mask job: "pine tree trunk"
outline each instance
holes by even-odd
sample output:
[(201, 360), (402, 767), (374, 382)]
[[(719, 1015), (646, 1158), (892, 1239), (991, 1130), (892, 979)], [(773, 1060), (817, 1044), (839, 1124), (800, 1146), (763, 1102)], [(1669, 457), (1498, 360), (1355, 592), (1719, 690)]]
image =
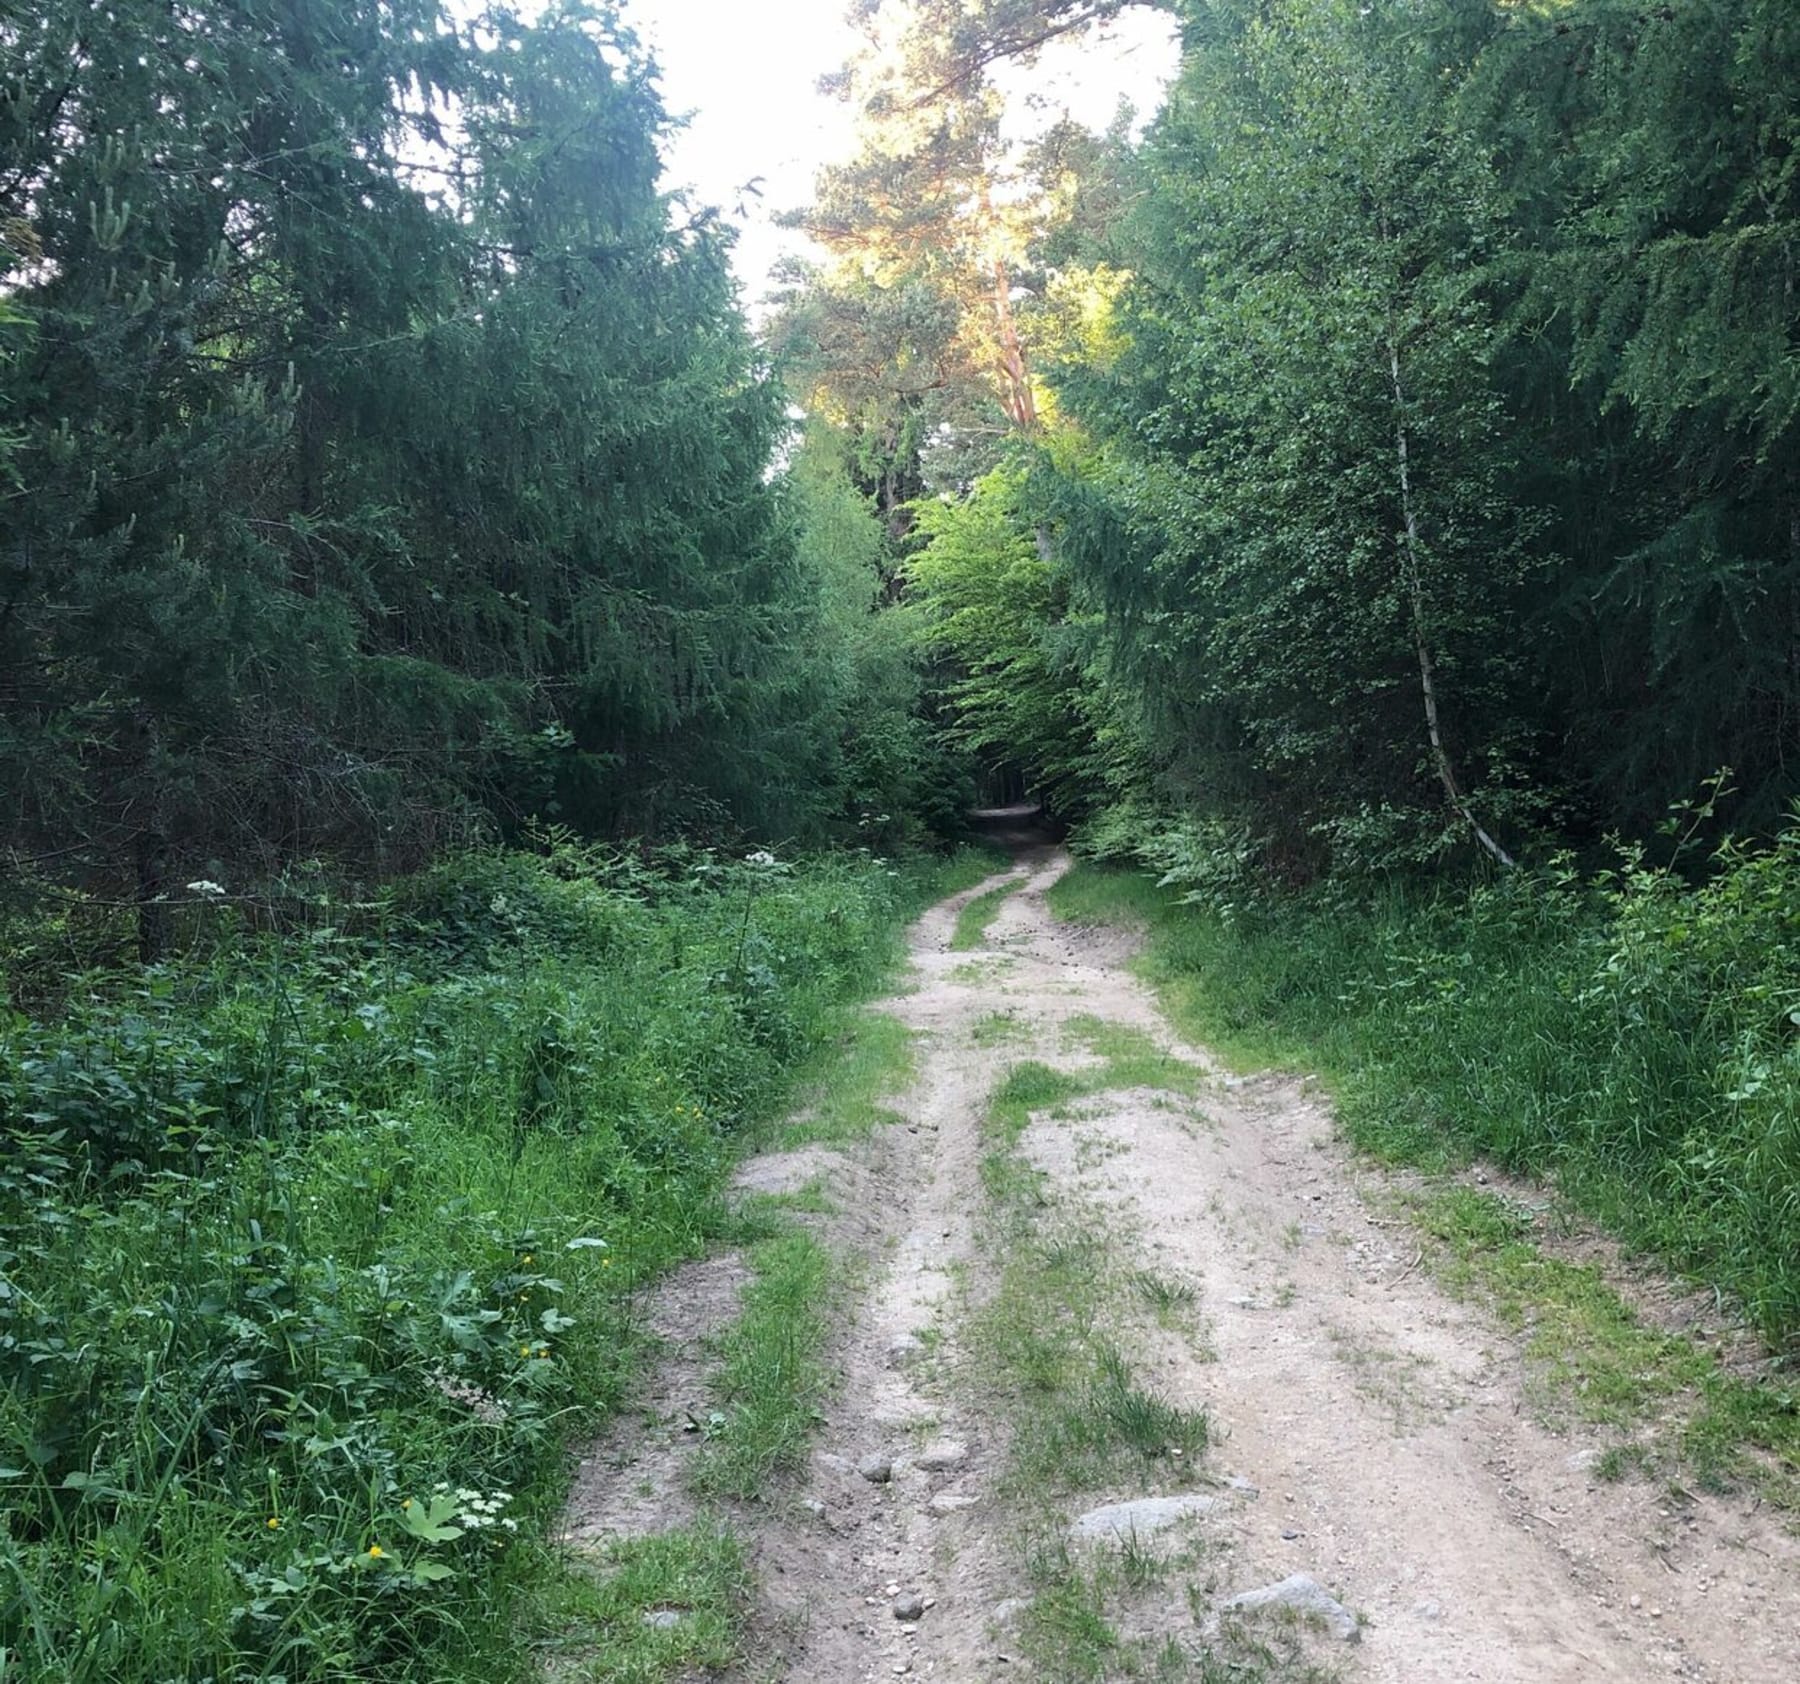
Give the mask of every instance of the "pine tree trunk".
[(1000, 345), (1000, 370), (1005, 389), (1003, 403), (1012, 422), (1020, 431), (1028, 433), (1036, 430), (1038, 419), (1021, 341), (1018, 334), (1011, 303), (1011, 277), (1004, 259), (996, 258), (993, 265), (993, 302)]

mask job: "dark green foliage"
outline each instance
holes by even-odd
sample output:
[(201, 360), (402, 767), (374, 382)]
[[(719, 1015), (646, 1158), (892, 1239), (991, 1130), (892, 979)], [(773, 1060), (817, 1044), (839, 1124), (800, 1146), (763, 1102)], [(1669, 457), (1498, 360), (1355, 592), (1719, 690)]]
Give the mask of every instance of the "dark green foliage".
[(1430, 855), (1469, 830), (1465, 805), (1493, 829), (1532, 748), (1531, 711), (1519, 707), (1519, 650), (1507, 634), (1524, 581), (1544, 564), (1530, 553), (1537, 518), (1519, 503), (1504, 416), (1485, 375), (1496, 333), (1469, 262), (1504, 245), (1501, 206), (1476, 143), (1453, 128), (1438, 71), (1446, 46), (1380, 6), (1197, 7), (1182, 78), (1140, 162), (1147, 192), (1125, 243), (1137, 279), (1120, 304), (1129, 344), (1110, 370), (1069, 369), (1068, 397), (1113, 446), (1074, 468), (1115, 511), (1109, 523), (1067, 494), (1066, 545), (1077, 576), (1103, 603), (1117, 669), (1148, 696), (1150, 731), (1176, 787), (1216, 807), (1246, 807), (1291, 868), (1338, 851)]
[(1792, 659), (1800, 613), (1800, 381), (1794, 357), (1800, 194), (1795, 162), (1800, 116), (1800, 18), (1785, 0), (1725, 0), (1647, 8), (1606, 0), (1584, 0), (1549, 13), (1517, 9), (1468, 68), (1460, 120), (1489, 144), (1524, 250), (1490, 277), (1510, 334), (1496, 371), (1532, 447), (1524, 456), (1529, 494), (1556, 517), (1551, 541), (1575, 562), (1565, 590), (1545, 606), (1546, 680), (1566, 736), (1567, 780), (1604, 819), (1642, 829), (1722, 764), (1737, 770), (1743, 820), (1767, 826), (1794, 794), (1793, 746), (1800, 723), (1800, 672)]
[(555, 1574), (543, 1542), (561, 1497), (566, 1438), (618, 1399), (629, 1361), (630, 1290), (723, 1230), (717, 1187), (743, 1127), (770, 1114), (805, 1063), (836, 1040), (849, 1004), (884, 975), (899, 922), (929, 885), (863, 858), (798, 867), (676, 854), (652, 869), (563, 847), (547, 862), (490, 854), (445, 864), (395, 894), (381, 940), (330, 929), (83, 988), (58, 1024), (0, 1018), (0, 1513), (0, 1657), (44, 1684), (121, 1679), (527, 1679), (531, 1600)]
[(820, 831), (844, 804), (841, 735), (860, 702), (844, 565), (799, 535), (808, 511), (770, 467), (788, 426), (737, 307), (720, 227), (658, 191), (665, 117), (649, 66), (609, 10), (572, 1), (526, 19), (503, 5), (474, 23), (430, 0), (96, 10), (69, 0), (0, 22), (0, 442), (0, 845), (13, 889), (67, 885), (138, 903), (144, 953), (168, 941), (189, 879), (260, 892), (300, 859), (377, 876), (468, 836), (547, 816), (597, 834), (742, 827), (772, 835)]
[[(1065, 459), (1048, 495), (1076, 589), (1103, 605), (1114, 678), (1144, 698), (1134, 720), (1169, 797), (1250, 824), (1264, 850), (1292, 875), (1431, 861), (1473, 835), (1470, 818), (1511, 840), (1624, 826), (1639, 835), (1722, 764), (1740, 774), (1721, 819), (1770, 825), (1795, 792), (1797, 544), (1795, 104), (1800, 26), (1780, 0), (1723, 0), (1666, 9), (1595, 0), (1548, 8), (1437, 0), (1425, 6), (1190, 0), (1183, 71), (1135, 166), (1135, 208), (1085, 248), (1135, 273), (1117, 308), (1126, 343), (1116, 355), (1064, 354), (1056, 383), (1101, 448)], [(1430, 742), (1421, 664), (1430, 664), (1441, 743)]]

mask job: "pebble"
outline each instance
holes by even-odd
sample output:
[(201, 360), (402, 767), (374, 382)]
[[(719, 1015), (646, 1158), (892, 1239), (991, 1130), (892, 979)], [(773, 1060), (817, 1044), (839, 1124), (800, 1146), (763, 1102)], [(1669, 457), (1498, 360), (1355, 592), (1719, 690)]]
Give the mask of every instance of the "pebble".
[(892, 1457), (877, 1453), (864, 1457), (858, 1464), (858, 1471), (862, 1477), (872, 1483), (883, 1484), (891, 1480), (893, 1468)]
[(817, 1499), (808, 1499), (804, 1505), (807, 1511), (816, 1519), (823, 1519), (827, 1512), (825, 1503)]
[(648, 1627), (660, 1630), (668, 1630), (679, 1626), (684, 1616), (677, 1610), (663, 1609), (646, 1612), (642, 1617), (643, 1624)]
[(893, 1618), (902, 1621), (916, 1621), (921, 1619), (926, 1611), (924, 1599), (917, 1592), (905, 1592), (895, 1598), (892, 1605)]
[(1281, 1538), (1285, 1541), (1293, 1541), (1299, 1539), (1301, 1535), (1298, 1531), (1290, 1528), (1281, 1530)]
[(1414, 1613), (1418, 1618), (1431, 1622), (1435, 1622), (1441, 1619), (1443, 1611), (1440, 1603), (1434, 1599), (1425, 1599), (1415, 1604)]

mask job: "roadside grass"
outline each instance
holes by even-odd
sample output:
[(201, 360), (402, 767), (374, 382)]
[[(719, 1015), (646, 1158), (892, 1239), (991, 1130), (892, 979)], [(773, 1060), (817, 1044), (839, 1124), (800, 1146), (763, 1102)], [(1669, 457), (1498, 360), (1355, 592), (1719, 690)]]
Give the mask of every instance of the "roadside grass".
[(756, 1145), (759, 1150), (789, 1151), (808, 1144), (847, 1145), (864, 1138), (878, 1128), (902, 1120), (886, 1101), (909, 1085), (915, 1072), (914, 1035), (902, 1022), (883, 1011), (865, 1008), (855, 1015), (833, 1044), (822, 1051), (800, 1075), (795, 1108), (789, 1115), (760, 1132)]
[[(1240, 1072), (1276, 1067), (1317, 1071), (1333, 1095), (1348, 1138), (1373, 1156), (1443, 1178), (1479, 1153), (1523, 1173), (1550, 1176), (1574, 1207), (1636, 1244), (1746, 1297), (1769, 1336), (1791, 1327), (1798, 1256), (1750, 1243), (1757, 1226), (1726, 1188), (1709, 1204), (1680, 1182), (1682, 1151), (1728, 1178), (1744, 1118), (1725, 1118), (1712, 1139), (1693, 1114), (1705, 1101), (1711, 1028), (1670, 1021), (1687, 982), (1675, 973), (1695, 937), (1663, 922), (1665, 908), (1621, 902), (1611, 937), (1557, 888), (1501, 887), (1462, 913), (1437, 904), (1235, 913), (1185, 905), (1142, 873), (1079, 865), (1049, 891), (1052, 911), (1070, 921), (1129, 921), (1149, 930), (1139, 966), (1177, 1028)], [(1800, 1378), (1787, 1370), (1759, 1383), (1728, 1373), (1711, 1353), (1645, 1325), (1595, 1267), (1561, 1261), (1534, 1242), (1531, 1224), (1505, 1201), (1446, 1181), (1413, 1212), (1439, 1249), (1437, 1266), (1454, 1288), (1482, 1293), (1514, 1325), (1531, 1330), (1527, 1348), (1542, 1404), (1563, 1417), (1648, 1437), (1611, 1458), (1620, 1473), (1642, 1467), (1717, 1490), (1744, 1483), (1792, 1507), (1800, 1480)], [(1768, 1164), (1785, 1135), (1779, 1123), (1765, 1134)], [(1617, 1116), (1635, 1131), (1624, 1138), (1599, 1119)], [(1732, 1091), (1761, 1100), (1754, 1074)], [(1744, 1164), (1746, 1185), (1768, 1171)]]
[(973, 1022), (970, 1032), (974, 1046), (988, 1049), (1031, 1037), (1032, 1025), (1012, 1008), (986, 1013)]
[(1191, 1576), (1195, 1563), (1171, 1562), (1149, 1549), (1128, 1545), (1116, 1554), (1077, 1554), (1059, 1537), (1028, 1548), (1027, 1571), (1033, 1594), (1020, 1626), (1024, 1652), (1044, 1676), (1065, 1684), (1111, 1684), (1117, 1680), (1142, 1680), (1149, 1684), (1336, 1684), (1338, 1670), (1307, 1658), (1302, 1627), (1292, 1619), (1227, 1617), (1209, 1637), (1199, 1635), (1209, 1612), (1203, 1587), (1190, 1580), (1185, 1593), (1195, 1630), (1187, 1635), (1134, 1636), (1124, 1629), (1120, 1609), (1156, 1590), (1168, 1601), (1167, 1580), (1184, 1570)]
[(725, 1530), (698, 1526), (614, 1544), (552, 1577), (537, 1609), (532, 1646), (547, 1684), (651, 1684), (724, 1670), (740, 1658), (740, 1625), (750, 1601), (751, 1577), (742, 1544)]
[(988, 930), (1006, 901), (1024, 886), (1027, 878), (1018, 875), (970, 899), (958, 912), (949, 946), (951, 951), (972, 951), (982, 947)]
[(1137, 1297), (1153, 1311), (1160, 1325), (1169, 1326), (1177, 1316), (1190, 1313), (1195, 1306), (1197, 1295), (1195, 1287), (1189, 1282), (1147, 1270), (1137, 1270), (1131, 1277), (1132, 1288)]
[(1549, 1256), (1533, 1241), (1531, 1217), (1502, 1198), (1476, 1189), (1453, 1186), (1419, 1200), (1413, 1214), (1439, 1245), (1434, 1267), (1452, 1291), (1479, 1294), (1507, 1323), (1527, 1334), (1526, 1349), (1542, 1407), (1553, 1417), (1611, 1429), (1624, 1437), (1607, 1449), (1597, 1470), (1605, 1477), (1655, 1473), (1717, 1493), (1748, 1485), (1777, 1506), (1800, 1511), (1800, 1385), (1748, 1381), (1725, 1370), (1710, 1351), (1645, 1324), (1594, 1267)]
[(969, 960), (955, 966), (948, 973), (948, 980), (966, 986), (980, 986), (995, 985), (1017, 968), (1018, 961), (1014, 956), (1004, 953), (988, 953), (976, 959)]
[(1014, 1064), (996, 1088), (989, 1105), (989, 1127), (1009, 1149), (1028, 1124), (1032, 1111), (1053, 1110), (1095, 1093), (1134, 1088), (1150, 1088), (1190, 1096), (1204, 1087), (1205, 1073), (1161, 1050), (1148, 1035), (1135, 1029), (1090, 1018), (1076, 1018), (1067, 1025), (1068, 1044), (1096, 1055), (1103, 1062), (1074, 1071), (1060, 1071), (1033, 1059)]
[[(1013, 1066), (992, 1094), (986, 1125), (993, 1145), (984, 1162), (984, 1178), (991, 1200), (999, 1274), (993, 1293), (974, 1319), (974, 1343), (991, 1364), (998, 1382), (1018, 1394), (1025, 1414), (1014, 1434), (1012, 1489), (1054, 1495), (1097, 1488), (1113, 1477), (1179, 1472), (1199, 1459), (1208, 1441), (1205, 1413), (1178, 1408), (1138, 1382), (1110, 1329), (1130, 1307), (1133, 1276), (1115, 1259), (1118, 1235), (1050, 1203), (1040, 1175), (1015, 1150), (1030, 1117), (1099, 1091), (1144, 1085), (1149, 1043), (1128, 1035), (1114, 1040), (1118, 1055), (1102, 1066), (1070, 1074), (1030, 1060)], [(1168, 1062), (1155, 1053), (1157, 1071), (1184, 1082), (1193, 1072), (1163, 1069)]]
[(1186, 952), (1173, 952), (1172, 934), (1200, 913), (1180, 906), (1174, 894), (1142, 872), (1100, 867), (1079, 861), (1050, 887), (1045, 898), (1054, 916), (1068, 923), (1134, 924), (1146, 928), (1151, 939), (1132, 965), (1153, 986), (1166, 1015), (1184, 1037), (1191, 1035), (1235, 1074), (1252, 1074), (1268, 1067), (1318, 1062), (1315, 1044), (1285, 1028), (1277, 1012), (1252, 1012), (1232, 1003), (1227, 990), (1198, 965), (1185, 963)]

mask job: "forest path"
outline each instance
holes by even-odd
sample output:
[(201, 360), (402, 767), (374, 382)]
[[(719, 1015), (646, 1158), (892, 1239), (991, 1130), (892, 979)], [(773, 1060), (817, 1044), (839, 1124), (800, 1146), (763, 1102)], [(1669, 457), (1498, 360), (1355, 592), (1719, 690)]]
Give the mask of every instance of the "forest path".
[[(1129, 964), (1133, 942), (1123, 931), (1058, 923), (1044, 901), (1067, 855), (1021, 845), (1013, 871), (932, 909), (911, 933), (912, 987), (883, 1005), (916, 1032), (918, 1080), (895, 1104), (905, 1119), (842, 1153), (811, 1149), (746, 1165), (745, 1185), (792, 1192), (821, 1178), (833, 1214), (808, 1219), (860, 1274), (857, 1302), (830, 1353), (837, 1376), (806, 1472), (789, 1493), (736, 1518), (749, 1535), (762, 1597), (744, 1679), (828, 1684), (916, 1675), (957, 1681), (1128, 1677), (1542, 1684), (1671, 1678), (1769, 1684), (1800, 1678), (1800, 1548), (1751, 1498), (1699, 1496), (1643, 1480), (1606, 1484), (1591, 1471), (1602, 1441), (1542, 1424), (1518, 1334), (1436, 1283), (1382, 1172), (1357, 1161), (1302, 1081), (1230, 1078), (1175, 1035)], [(1095, 1336), (1126, 1355), (1141, 1391), (1209, 1419), (1205, 1454), (1096, 1457), (1036, 1442), (1059, 1417), (1033, 1391), (1030, 1341)], [(1358, 1642), (1334, 1641), (1326, 1623), (1220, 1621), (1228, 1597), (1305, 1573), (1357, 1617)], [(1160, 1494), (1209, 1498), (1168, 1532), (1070, 1544), (1067, 1529), (1085, 1510)], [(1082, 1093), (996, 1127), (991, 1097), (1025, 1059), (1067, 1074)], [(975, 953), (950, 948), (958, 910), (1004, 881), (1016, 884)], [(1149, 1038), (1169, 1074), (1107, 1087), (1103, 1056)], [(1097, 1330), (1042, 1299), (1060, 1282), (1099, 1314)], [(1212, 1672), (1199, 1657), (1224, 1642), (1238, 1665)]]

